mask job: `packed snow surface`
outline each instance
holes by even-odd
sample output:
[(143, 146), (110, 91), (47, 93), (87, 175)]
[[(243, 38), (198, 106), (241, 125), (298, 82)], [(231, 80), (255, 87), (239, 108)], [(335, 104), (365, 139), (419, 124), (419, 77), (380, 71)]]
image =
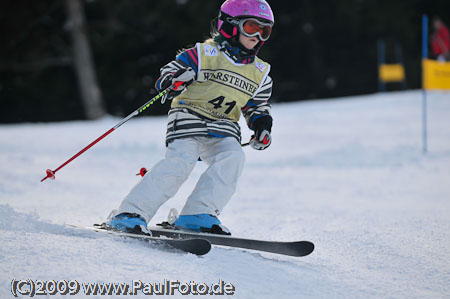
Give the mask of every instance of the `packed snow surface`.
[[(164, 140), (166, 117), (141, 117), (133, 119), (55, 174), (57, 180), (40, 182), (47, 168), (54, 169), (121, 120), (111, 117), (96, 121), (79, 121), (59, 123), (0, 125), (0, 298), (12, 298), (11, 285), (12, 280), (75, 281), (80, 283), (140, 281), (146, 283), (160, 283), (166, 280), (211, 285), (222, 281), (235, 286), (233, 298), (450, 298), (450, 93), (432, 91), (428, 96), (428, 153), (422, 153), (422, 94), (418, 90), (309, 102), (273, 105), (273, 143), (266, 151), (257, 151), (245, 146), (246, 166), (236, 193), (219, 218), (237, 236), (273, 240), (311, 240), (317, 247), (310, 256), (299, 258), (220, 247), (215, 247), (203, 257), (163, 249), (135, 240), (126, 240), (92, 232), (70, 228), (67, 224), (86, 226), (103, 221), (139, 179), (135, 174), (144, 166), (149, 168), (165, 155)], [(164, 221), (171, 207), (180, 209), (206, 165), (200, 162), (176, 196), (162, 207), (150, 224)], [(252, 134), (242, 122), (244, 143)], [(127, 298), (145, 297), (141, 292)], [(75, 298), (86, 296), (81, 289)], [(187, 297), (176, 292), (172, 297)]]

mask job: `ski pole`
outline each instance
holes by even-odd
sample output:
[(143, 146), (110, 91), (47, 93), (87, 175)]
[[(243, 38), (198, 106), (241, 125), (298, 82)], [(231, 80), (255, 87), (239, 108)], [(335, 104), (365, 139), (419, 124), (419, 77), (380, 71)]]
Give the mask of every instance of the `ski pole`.
[(107, 136), (122, 125), (133, 117), (139, 114), (145, 110), (156, 101), (172, 90), (177, 90), (179, 86), (185, 82), (176, 82), (158, 94), (136, 110), (129, 115), (123, 119), (117, 124), (95, 140), (88, 145), (80, 151), (54, 170), (48, 169), (46, 171), (47, 176), (40, 181), (42, 182), (48, 178), (55, 180), (55, 173), (64, 167), (72, 161), (82, 154), (101, 140)]

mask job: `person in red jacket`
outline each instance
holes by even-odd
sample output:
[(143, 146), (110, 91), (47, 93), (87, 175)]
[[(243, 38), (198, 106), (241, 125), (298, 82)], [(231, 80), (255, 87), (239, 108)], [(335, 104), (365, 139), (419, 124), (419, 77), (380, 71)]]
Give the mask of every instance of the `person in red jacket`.
[(445, 25), (442, 20), (438, 17), (434, 17), (432, 23), (434, 32), (431, 38), (431, 44), (433, 53), (437, 60), (442, 61), (450, 61), (450, 38), (449, 29)]

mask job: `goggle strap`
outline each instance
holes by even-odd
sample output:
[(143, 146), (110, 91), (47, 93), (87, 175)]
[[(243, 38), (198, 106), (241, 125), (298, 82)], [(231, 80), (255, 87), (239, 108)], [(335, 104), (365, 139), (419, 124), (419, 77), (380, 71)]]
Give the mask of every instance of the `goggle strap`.
[(228, 34), (222, 29), (221, 28), (220, 33), (226, 38), (231, 38), (232, 36)]

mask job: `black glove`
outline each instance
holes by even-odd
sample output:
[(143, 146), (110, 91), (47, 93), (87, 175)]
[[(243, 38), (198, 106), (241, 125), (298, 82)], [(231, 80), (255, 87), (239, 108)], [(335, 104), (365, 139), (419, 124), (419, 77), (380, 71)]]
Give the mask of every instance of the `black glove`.
[(163, 105), (166, 99), (172, 100), (175, 97), (179, 95), (186, 90), (186, 87), (192, 83), (193, 83), (196, 75), (195, 71), (190, 67), (187, 68), (180, 69), (173, 74), (167, 74), (161, 81), (160, 85), (162, 90), (167, 88), (176, 82), (185, 82), (179, 86), (178, 86), (176, 90), (174, 89), (169, 92), (160, 100)]
[(251, 138), (250, 142), (249, 142), (251, 147), (257, 150), (263, 150), (270, 146), (271, 142), (271, 131), (273, 119), (270, 115), (264, 115), (255, 120), (253, 124), (254, 134)]

